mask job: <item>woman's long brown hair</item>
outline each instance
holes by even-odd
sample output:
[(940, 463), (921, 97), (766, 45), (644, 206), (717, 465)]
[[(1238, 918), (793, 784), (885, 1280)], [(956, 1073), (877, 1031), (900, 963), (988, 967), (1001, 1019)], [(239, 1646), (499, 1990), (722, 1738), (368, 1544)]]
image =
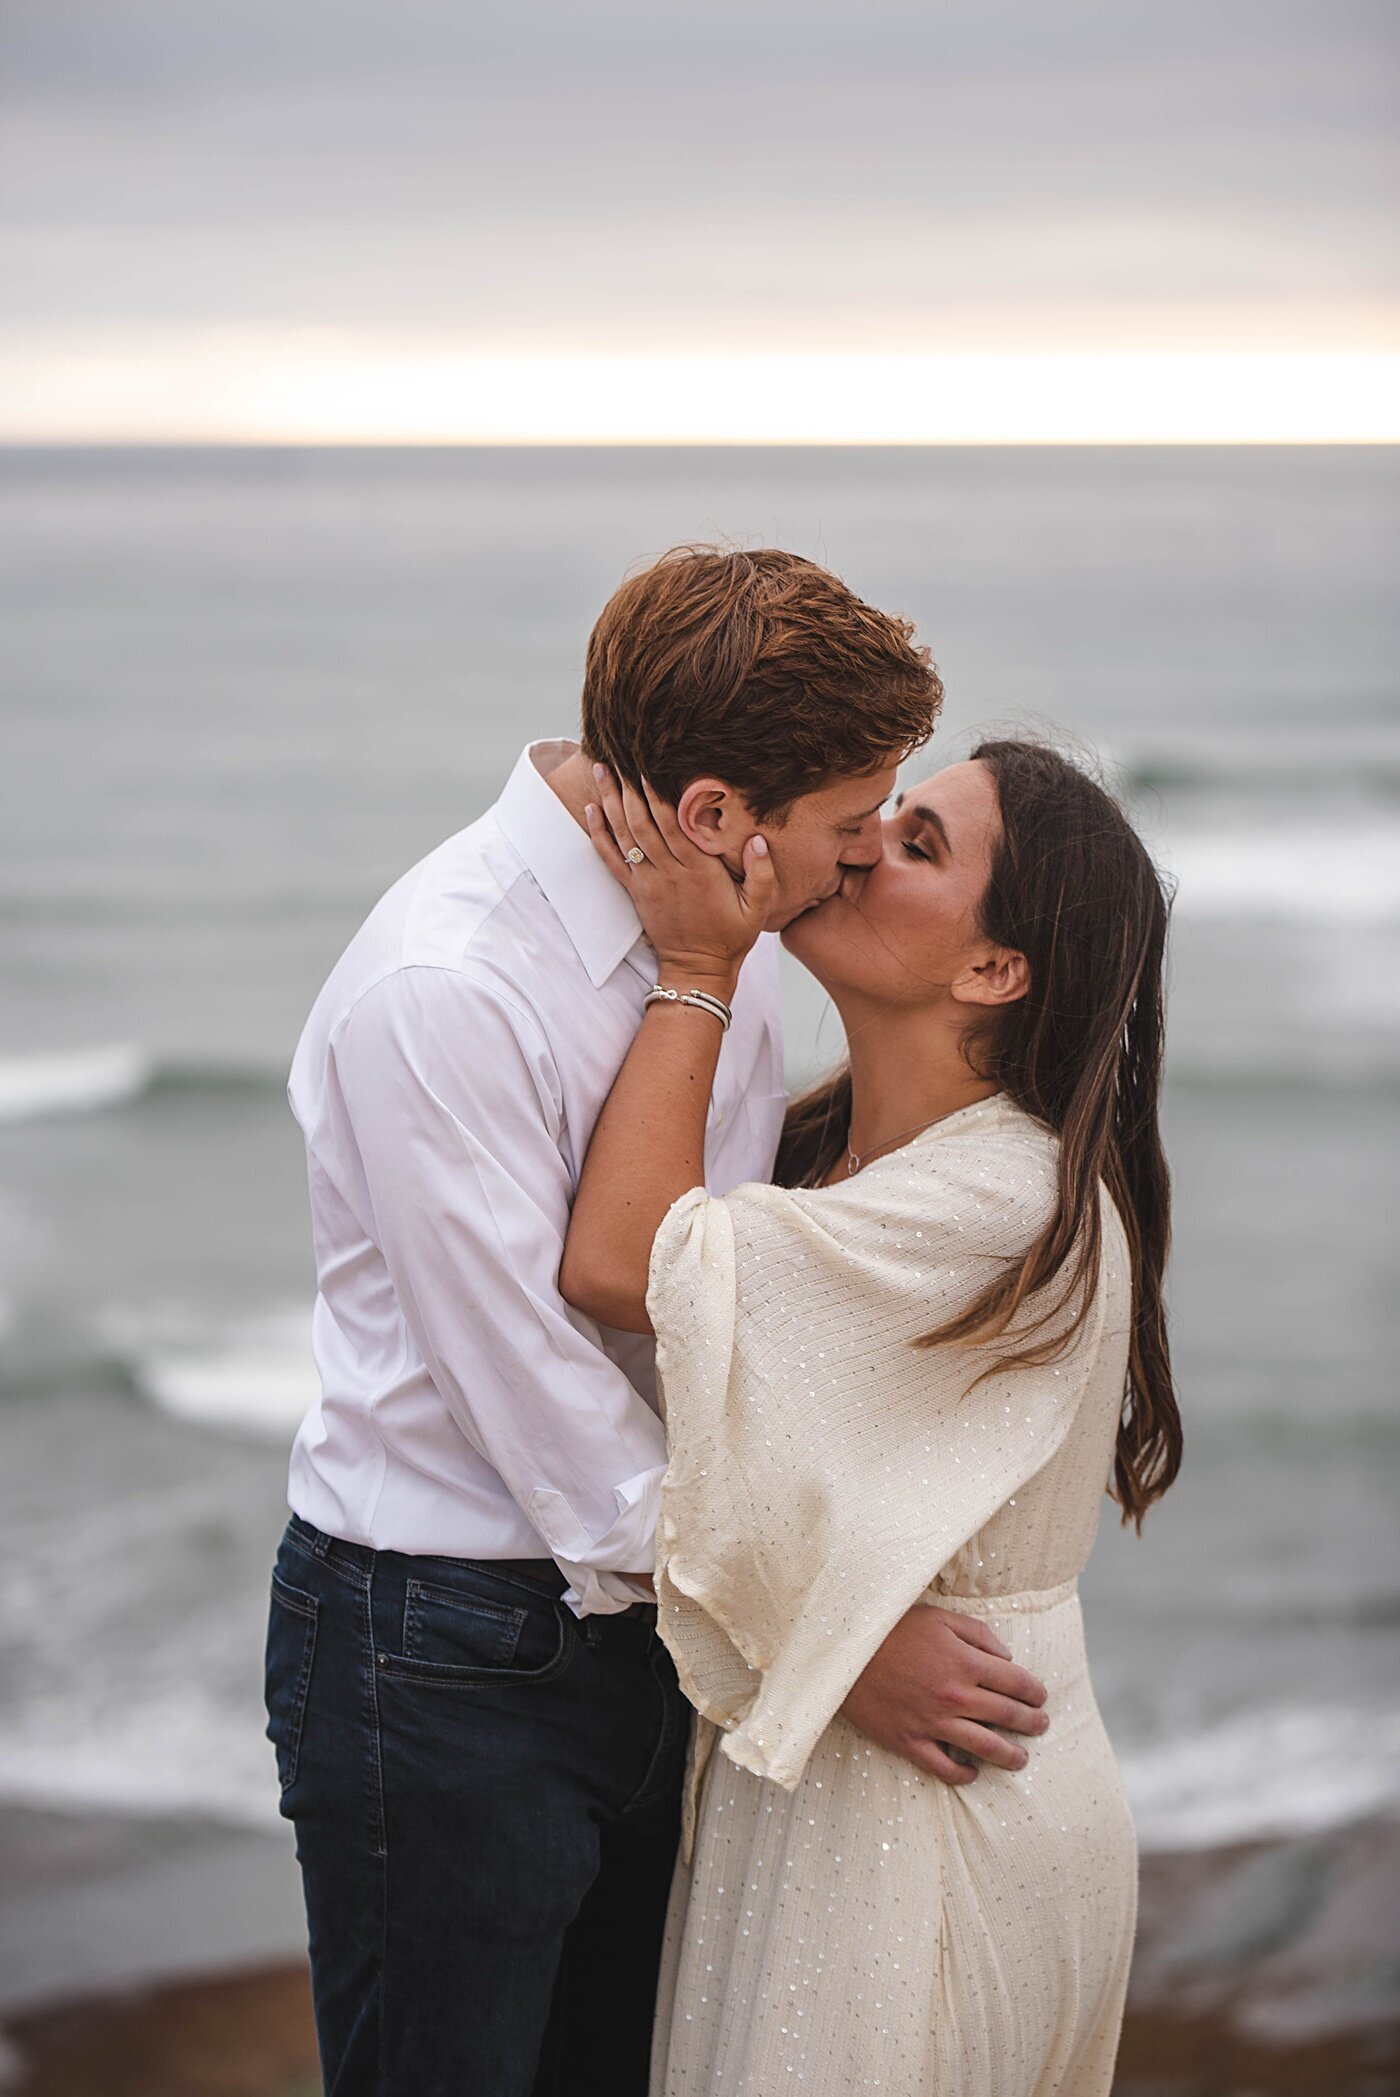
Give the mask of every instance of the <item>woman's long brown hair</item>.
[[(1047, 1361), (1063, 1349), (1086, 1314), (1097, 1287), (1103, 1249), (1098, 1184), (1105, 1183), (1124, 1224), (1131, 1256), (1133, 1319), (1124, 1401), (1116, 1448), (1114, 1498), (1135, 1525), (1175, 1479), (1181, 1463), (1182, 1432), (1171, 1367), (1162, 1291), (1170, 1240), (1170, 1180), (1158, 1128), (1164, 1032), (1164, 965), (1169, 903), (1156, 867), (1118, 804), (1084, 771), (1046, 744), (998, 739), (972, 752), (993, 773), (1002, 826), (979, 916), (986, 938), (1027, 958), (1031, 988), (968, 1038), (969, 1061), (1059, 1138), (1057, 1208), (1023, 1258), (989, 1283), (967, 1308), (917, 1344), (995, 1342), (1031, 1297), (1046, 1291), (1007, 1362)], [(794, 1102), (787, 1117), (775, 1176), (785, 1185), (819, 1185), (844, 1155), (850, 1124), (851, 1078), (846, 1066)], [(1076, 1309), (1068, 1332), (1060, 1331), (1057, 1313), (1072, 1301)], [(1037, 1343), (1033, 1335), (1054, 1319), (1056, 1331)]]

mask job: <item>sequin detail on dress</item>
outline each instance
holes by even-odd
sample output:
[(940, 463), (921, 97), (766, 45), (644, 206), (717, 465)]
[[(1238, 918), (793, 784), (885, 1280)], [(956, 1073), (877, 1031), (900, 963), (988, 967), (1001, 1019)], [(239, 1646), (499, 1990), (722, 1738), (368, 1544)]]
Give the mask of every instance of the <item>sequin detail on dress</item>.
[[(657, 1238), (650, 1291), (671, 1449), (657, 1549), (662, 1630), (699, 1712), (684, 1855), (673, 1890), (658, 2014), (652, 2097), (768, 2097), (789, 2090), (924, 2097), (1108, 2097), (1135, 1925), (1136, 1855), (1130, 1818), (1089, 1679), (1076, 1584), (1096, 1531), (1121, 1406), (1130, 1320), (1127, 1256), (1118, 1215), (1103, 1196), (1105, 1243), (1100, 1285), (1081, 1332), (1055, 1363), (978, 1379), (992, 1351), (911, 1347), (1031, 1242), (1054, 1206), (1055, 1139), (1002, 1098), (959, 1113), (849, 1182), (814, 1192), (748, 1186), (719, 1201), (697, 1190), (675, 1205)], [(1049, 1686), (1052, 1724), (1020, 1774), (984, 1767), (973, 1785), (952, 1790), (868, 1742), (837, 1715), (849, 1687), (896, 1620), (921, 1598), (979, 1616)]]

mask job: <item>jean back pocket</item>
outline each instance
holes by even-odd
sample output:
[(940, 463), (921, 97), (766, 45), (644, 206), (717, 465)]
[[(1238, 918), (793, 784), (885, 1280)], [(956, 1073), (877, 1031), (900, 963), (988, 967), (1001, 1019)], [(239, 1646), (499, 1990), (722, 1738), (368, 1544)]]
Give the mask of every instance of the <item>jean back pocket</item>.
[(317, 1597), (291, 1586), (277, 1572), (273, 1572), (266, 1656), (267, 1733), (275, 1748), (281, 1792), (284, 1796), (295, 1780), (315, 1651), (320, 1603)]

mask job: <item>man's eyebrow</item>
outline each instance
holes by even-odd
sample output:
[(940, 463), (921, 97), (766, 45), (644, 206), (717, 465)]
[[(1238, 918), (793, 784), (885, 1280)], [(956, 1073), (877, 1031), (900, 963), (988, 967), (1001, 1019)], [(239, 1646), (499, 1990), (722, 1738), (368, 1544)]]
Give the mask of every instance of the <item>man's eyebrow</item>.
[(943, 849), (951, 855), (951, 844), (943, 821), (936, 811), (923, 804), (913, 806), (910, 812), (920, 822), (933, 830), (941, 842)]

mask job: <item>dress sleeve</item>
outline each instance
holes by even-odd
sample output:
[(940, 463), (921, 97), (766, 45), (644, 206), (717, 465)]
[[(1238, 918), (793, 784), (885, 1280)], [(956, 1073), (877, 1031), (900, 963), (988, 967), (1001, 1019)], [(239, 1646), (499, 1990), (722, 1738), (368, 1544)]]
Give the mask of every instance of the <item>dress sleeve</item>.
[(722, 1750), (738, 1765), (792, 1788), (813, 1747), (880, 1643), (948, 1561), (1054, 1453), (1068, 1431), (1099, 1343), (1100, 1302), (1057, 1362), (1007, 1371), (993, 1366), (1007, 1347), (915, 1349), (913, 1341), (964, 1306), (1005, 1262), (1025, 1251), (1050, 1214), (1054, 1196), (1053, 1148), (1035, 1132), (1028, 1140), (944, 1142), (847, 1188), (801, 1192), (748, 1186), (720, 1200), (694, 1189), (671, 1208), (654, 1243), (648, 1305), (656, 1335), (669, 1450), (656, 1546), (660, 1626), (691, 1702), (723, 1731)]

